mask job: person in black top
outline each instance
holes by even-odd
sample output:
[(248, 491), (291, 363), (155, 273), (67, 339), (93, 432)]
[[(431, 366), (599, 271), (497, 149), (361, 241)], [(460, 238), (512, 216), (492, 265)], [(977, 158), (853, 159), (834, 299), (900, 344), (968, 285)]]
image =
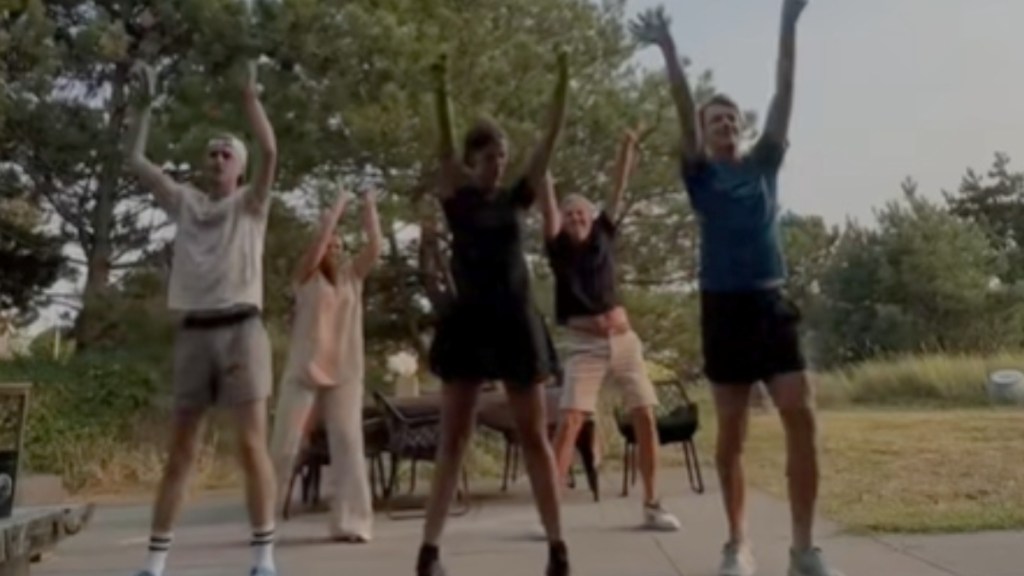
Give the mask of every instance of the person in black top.
[(553, 187), (546, 188), (543, 203), (544, 227), (548, 258), (555, 277), (555, 301), (557, 322), (566, 327), (567, 359), (559, 424), (554, 441), (560, 479), (567, 477), (578, 435), (587, 416), (595, 412), (601, 386), (607, 377), (620, 388), (636, 430), (644, 488), (644, 522), (646, 527), (659, 530), (678, 530), (679, 521), (660, 505), (656, 487), (656, 472), (658, 441), (653, 409), (658, 402), (656, 392), (647, 374), (641, 341), (632, 328), (617, 291), (614, 258), (614, 244), (623, 195), (634, 161), (637, 138), (633, 131), (627, 131), (620, 148), (612, 186), (605, 209), (599, 212), (584, 196), (572, 195), (565, 199), (560, 210)]
[(534, 203), (535, 192), (549, 186), (548, 165), (563, 123), (568, 89), (568, 66), (566, 53), (558, 51), (558, 78), (549, 123), (544, 137), (531, 158), (526, 175), (508, 189), (500, 186), (507, 162), (508, 148), (504, 134), (493, 122), (481, 121), (466, 134), (462, 161), (456, 156), (444, 57), (434, 67), (441, 138), (441, 184), (438, 192), (452, 235), (451, 270), (455, 286), (454, 301), (442, 311), (430, 352), (430, 369), (444, 381), (442, 396), (442, 437), (427, 510), (422, 543), (417, 562), (417, 576), (444, 576), (437, 548), (472, 432), (480, 385), (489, 381), (503, 381), (517, 427), (526, 467), (550, 545), (547, 576), (568, 576), (568, 556), (561, 532), (555, 463), (547, 432), (543, 384), (554, 375), (557, 362), (549, 334), (532, 298), (529, 273), (523, 252), (524, 216)]

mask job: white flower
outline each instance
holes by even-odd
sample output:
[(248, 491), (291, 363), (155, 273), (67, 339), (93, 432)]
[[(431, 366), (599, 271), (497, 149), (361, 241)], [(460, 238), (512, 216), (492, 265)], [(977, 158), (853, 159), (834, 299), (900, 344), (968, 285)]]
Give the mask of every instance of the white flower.
[(402, 351), (388, 357), (387, 362), (387, 366), (389, 371), (400, 376), (410, 376), (416, 373), (418, 368), (418, 364), (417, 357), (413, 354), (408, 352)]

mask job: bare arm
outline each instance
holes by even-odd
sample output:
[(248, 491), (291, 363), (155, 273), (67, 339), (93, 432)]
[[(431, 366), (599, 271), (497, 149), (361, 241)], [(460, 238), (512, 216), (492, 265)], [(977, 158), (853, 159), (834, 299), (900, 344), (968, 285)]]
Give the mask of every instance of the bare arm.
[(796, 51), (796, 29), (799, 16), (808, 0), (783, 0), (782, 19), (781, 24), (779, 50), (776, 73), (776, 88), (767, 116), (764, 134), (779, 144), (786, 144), (793, 103)]
[(254, 171), (254, 178), (248, 191), (249, 208), (256, 210), (262, 210), (266, 206), (270, 190), (275, 179), (277, 163), (277, 146), (276, 139), (272, 126), (258, 97), (257, 74), (257, 67), (256, 62), (249, 62), (248, 67), (248, 78), (243, 89), (243, 102), (245, 113), (251, 129), (256, 138), (260, 153), (260, 160)]
[(134, 113), (131, 130), (131, 138), (128, 151), (128, 166), (145, 186), (151, 189), (159, 205), (172, 216), (176, 215), (180, 197), (179, 185), (158, 166), (151, 162), (146, 155), (146, 147), (148, 140), (152, 100), (155, 94), (155, 71), (147, 65), (140, 64), (138, 70), (143, 85), (139, 100), (138, 108)]
[(568, 55), (564, 50), (559, 50), (557, 57), (557, 80), (552, 99), (546, 131), (541, 141), (532, 154), (527, 170), (527, 180), (531, 190), (538, 191), (542, 189), (547, 178), (552, 156), (564, 123), (567, 101), (569, 80)]
[(293, 276), (293, 281), (298, 285), (305, 283), (316, 271), (328, 249), (334, 235), (338, 223), (347, 205), (353, 197), (347, 190), (342, 189), (332, 207), (322, 214), (319, 228), (314, 239), (301, 258)]
[(437, 192), (442, 200), (451, 196), (459, 185), (464, 177), (462, 164), (458, 158), (455, 146), (453, 114), (447, 79), (448, 68), (446, 55), (442, 55), (431, 69), (434, 79), (435, 106), (440, 137), (439, 148), (439, 153), (441, 169), (441, 181)]
[(545, 240), (551, 240), (558, 236), (561, 230), (562, 225), (560, 212), (556, 193), (553, 182), (549, 175), (546, 175), (538, 191), (541, 193), (541, 209), (543, 220), (544, 234)]
[(662, 6), (643, 12), (630, 26), (633, 35), (640, 43), (657, 45), (663, 55), (672, 96), (681, 130), (681, 151), (684, 161), (692, 160), (701, 152), (697, 132), (697, 111), (691, 88), (682, 67), (670, 29), (670, 21)]
[(362, 214), (364, 230), (367, 237), (367, 243), (355, 259), (353, 263), (353, 271), (361, 278), (365, 278), (370, 272), (379, 260), (384, 242), (381, 230), (377, 206), (377, 191), (370, 191), (365, 194)]
[(613, 222), (617, 222), (621, 214), (624, 193), (634, 166), (636, 157), (637, 136), (634, 131), (629, 130), (624, 135), (618, 151), (613, 179), (613, 184), (608, 196), (605, 210), (608, 216)]

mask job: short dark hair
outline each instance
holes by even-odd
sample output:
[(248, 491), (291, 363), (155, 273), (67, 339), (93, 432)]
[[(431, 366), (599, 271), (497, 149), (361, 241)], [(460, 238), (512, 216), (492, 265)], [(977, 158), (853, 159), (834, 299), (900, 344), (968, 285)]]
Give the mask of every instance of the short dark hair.
[(504, 132), (496, 122), (488, 118), (482, 118), (477, 120), (471, 128), (466, 133), (464, 137), (463, 154), (463, 161), (468, 164), (473, 154), (494, 144), (505, 141), (506, 137)]
[(714, 95), (700, 106), (698, 113), (698, 118), (700, 126), (703, 126), (705, 121), (705, 114), (708, 108), (712, 106), (721, 106), (730, 108), (739, 113), (740, 109), (737, 103), (730, 97), (721, 93), (719, 93)]

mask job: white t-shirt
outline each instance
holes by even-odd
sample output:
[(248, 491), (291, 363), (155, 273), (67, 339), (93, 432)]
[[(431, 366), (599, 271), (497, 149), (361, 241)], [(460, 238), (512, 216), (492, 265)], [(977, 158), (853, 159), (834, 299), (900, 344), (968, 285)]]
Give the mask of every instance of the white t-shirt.
[(178, 186), (173, 200), (163, 206), (177, 227), (169, 286), (168, 303), (170, 309), (177, 311), (202, 311), (217, 310), (248, 304), (263, 309), (263, 282), (262, 263), (269, 208), (269, 197), (261, 203), (253, 202), (249, 187), (244, 187), (224, 198), (215, 200), (189, 185), (183, 184)]

